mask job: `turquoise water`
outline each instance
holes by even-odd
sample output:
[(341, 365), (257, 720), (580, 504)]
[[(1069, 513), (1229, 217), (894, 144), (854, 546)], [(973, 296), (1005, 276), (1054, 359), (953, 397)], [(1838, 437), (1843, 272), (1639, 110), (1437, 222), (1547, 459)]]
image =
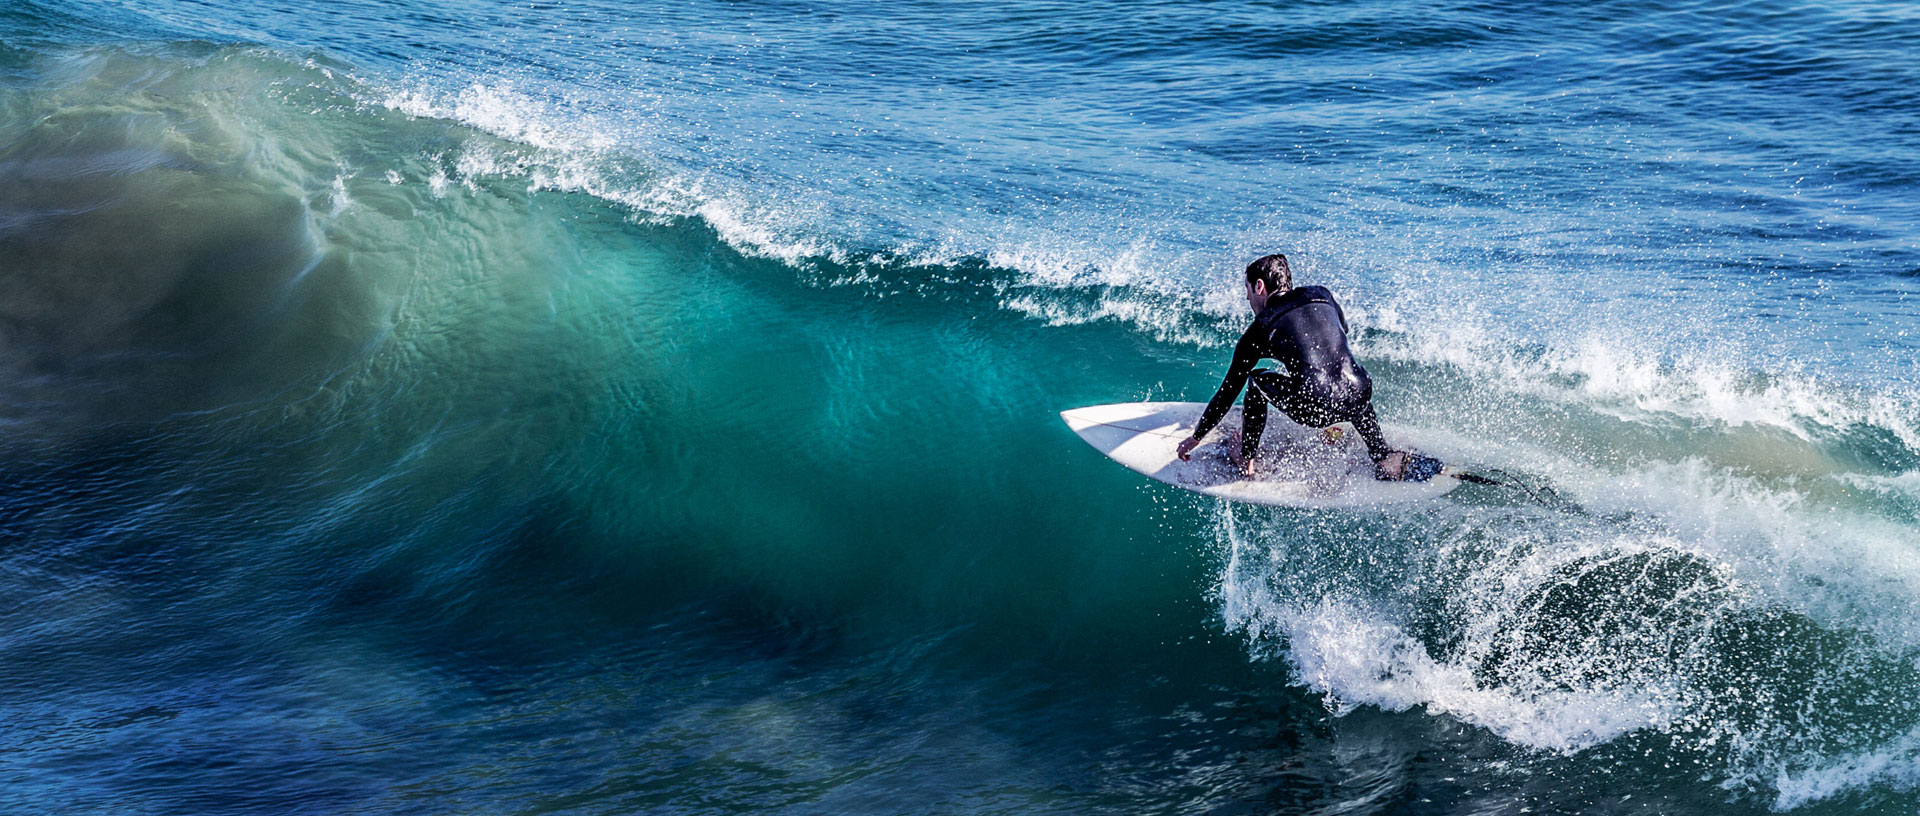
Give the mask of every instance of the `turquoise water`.
[[(1910, 63), (1920, 20), (1903, 6), (1631, 4), (1586, 8), (1457, 3), (937, 4), (355, 2), (303, 5), (15, 0), (0, 10), (0, 521), (0, 684), (5, 810), (122, 813), (1578, 813), (1913, 812), (1920, 804), (1920, 397), (1910, 373), (1920, 342), (1920, 84)], [(1244, 320), (1237, 269), (1272, 250), (1342, 296), (1383, 417), (1439, 454), (1508, 479), (1391, 513), (1234, 507), (1147, 482), (1080, 444), (1056, 417), (1067, 406), (1209, 396)]]

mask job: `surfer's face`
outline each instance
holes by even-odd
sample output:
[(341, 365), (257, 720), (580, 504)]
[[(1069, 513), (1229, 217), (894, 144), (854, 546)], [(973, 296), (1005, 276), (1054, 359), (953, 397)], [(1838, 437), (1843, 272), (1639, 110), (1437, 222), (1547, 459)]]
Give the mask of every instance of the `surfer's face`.
[(1267, 290), (1267, 286), (1263, 280), (1254, 279), (1247, 281), (1246, 286), (1247, 297), (1251, 308), (1257, 315), (1265, 306), (1266, 301), (1270, 294)]

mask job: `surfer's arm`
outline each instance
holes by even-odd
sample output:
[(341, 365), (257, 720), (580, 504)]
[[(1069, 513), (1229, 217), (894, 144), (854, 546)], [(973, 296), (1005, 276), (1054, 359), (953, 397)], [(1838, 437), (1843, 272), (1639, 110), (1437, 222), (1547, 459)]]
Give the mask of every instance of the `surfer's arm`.
[(1190, 444), (1182, 442), (1183, 452), (1189, 451), (1223, 419), (1245, 386), (1262, 355), (1256, 335), (1258, 324), (1248, 329), (1237, 344), (1227, 372), (1219, 388), (1204, 410), (1191, 435)]

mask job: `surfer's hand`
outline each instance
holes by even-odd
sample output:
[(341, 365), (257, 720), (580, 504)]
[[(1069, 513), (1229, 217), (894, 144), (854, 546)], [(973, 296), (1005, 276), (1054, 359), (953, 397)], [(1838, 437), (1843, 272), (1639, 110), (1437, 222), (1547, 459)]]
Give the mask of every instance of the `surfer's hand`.
[(1179, 443), (1177, 449), (1177, 454), (1182, 461), (1190, 461), (1190, 452), (1200, 444), (1200, 439), (1193, 437), (1188, 437)]

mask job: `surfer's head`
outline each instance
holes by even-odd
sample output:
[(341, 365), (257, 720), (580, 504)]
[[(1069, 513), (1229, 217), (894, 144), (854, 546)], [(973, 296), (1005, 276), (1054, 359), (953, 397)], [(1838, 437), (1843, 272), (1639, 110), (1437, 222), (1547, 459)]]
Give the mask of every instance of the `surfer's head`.
[(1248, 301), (1256, 313), (1262, 310), (1269, 297), (1287, 292), (1292, 288), (1291, 271), (1286, 257), (1281, 254), (1273, 254), (1259, 258), (1247, 266), (1245, 271)]

